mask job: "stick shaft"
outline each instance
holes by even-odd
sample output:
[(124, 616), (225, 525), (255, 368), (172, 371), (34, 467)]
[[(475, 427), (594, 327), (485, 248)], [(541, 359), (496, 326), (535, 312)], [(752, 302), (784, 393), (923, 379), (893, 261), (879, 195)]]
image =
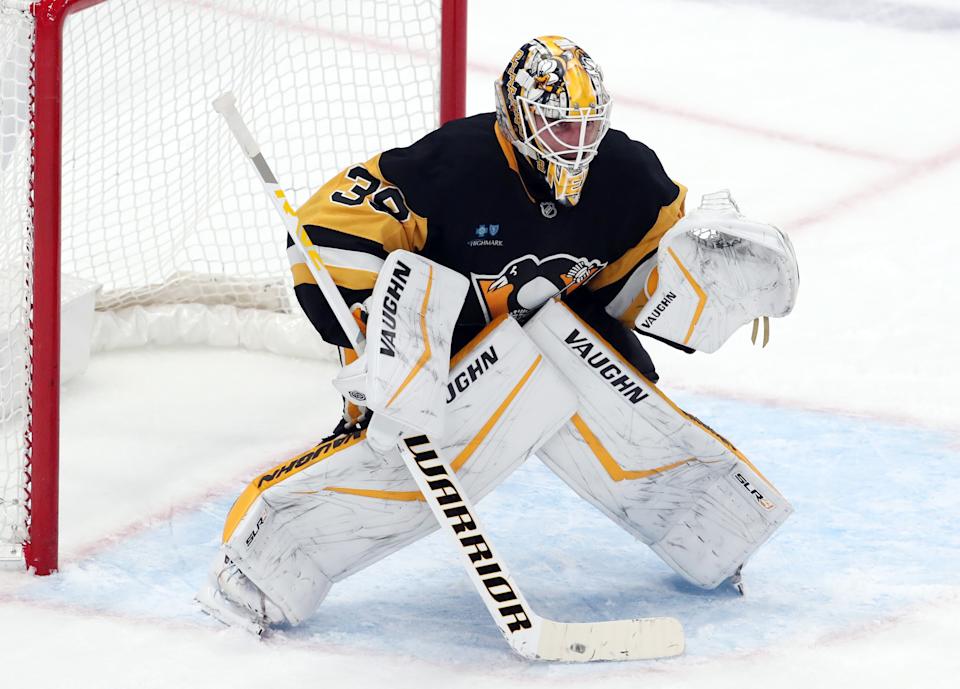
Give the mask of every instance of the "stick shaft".
[(262, 154), (259, 146), (237, 110), (233, 94), (228, 92), (214, 100), (214, 107), (225, 119), (244, 152), (254, 165), (268, 195), (283, 221), (286, 229), (294, 244), (304, 257), (306, 265), (355, 350), (359, 353), (363, 350), (363, 336), (356, 321), (339, 291), (320, 255), (319, 249), (312, 242), (304, 229), (300, 227), (299, 220), (277, 180)]
[[(529, 612), (529, 607), (503, 566), (496, 559), (489, 541), (479, 530), (479, 525), (474, 523), (473, 508), (469, 504), (456, 476), (440, 456), (438, 448), (434, 453), (427, 436), (419, 436), (428, 448), (423, 452), (433, 452), (433, 461), (444, 472), (449, 483), (462, 499), (464, 513), (461, 519), (466, 519), (476, 527), (470, 533), (476, 539), (471, 547), (474, 552), (484, 554), (482, 565), (488, 573), (486, 580), (481, 577), (455, 531), (450, 531), (459, 548), (466, 569), (491, 615), (512, 646), (516, 644), (536, 649), (535, 637), (539, 634), (538, 618)], [(332, 280), (315, 247), (299, 226), (299, 221), (286, 199), (273, 173), (263, 157), (260, 148), (236, 107), (234, 95), (227, 93), (214, 100), (214, 107), (224, 117), (247, 157), (252, 161), (265, 188), (295, 244), (305, 257), (309, 269), (355, 348), (359, 345), (360, 332), (357, 324)], [(416, 456), (409, 443), (412, 433), (399, 442), (400, 455), (423, 493), (427, 503), (443, 528), (451, 529), (450, 523), (417, 463)], [(502, 585), (496, 582), (498, 595), (506, 599), (508, 589), (514, 595), (511, 605), (498, 606), (485, 582), (497, 578), (503, 581)], [(504, 619), (508, 614), (523, 639), (511, 640), (510, 622)]]
[[(440, 448), (425, 435), (413, 432), (404, 435), (398, 444), (400, 455), (442, 529), (451, 537), (460, 554), (463, 565), (494, 621), (507, 641), (517, 652), (526, 657), (537, 657), (542, 620), (530, 607), (483, 529), (473, 506), (455, 473), (443, 457)], [(444, 505), (440, 504), (439, 497), (443, 497)]]

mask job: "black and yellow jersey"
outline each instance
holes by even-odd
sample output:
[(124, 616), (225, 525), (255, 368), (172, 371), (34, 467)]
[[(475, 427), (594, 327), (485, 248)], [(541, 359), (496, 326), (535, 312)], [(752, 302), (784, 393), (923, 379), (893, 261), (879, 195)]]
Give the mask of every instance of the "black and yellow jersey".
[[(656, 286), (655, 255), (660, 238), (683, 214), (686, 189), (670, 180), (653, 150), (612, 129), (602, 141), (577, 206), (555, 204), (545, 182), (499, 133), (493, 112), (449, 122), (410, 146), (389, 150), (348, 168), (325, 184), (297, 211), (300, 222), (319, 251), (349, 305), (362, 302), (370, 295), (380, 266), (389, 252), (400, 248), (419, 253), (466, 276), (472, 284), (453, 335), (454, 352), (499, 314), (510, 313), (522, 322), (551, 297), (567, 298), (575, 291), (586, 291), (605, 311), (629, 327)], [(314, 326), (329, 343), (350, 346), (295, 247), (288, 247), (298, 299)]]

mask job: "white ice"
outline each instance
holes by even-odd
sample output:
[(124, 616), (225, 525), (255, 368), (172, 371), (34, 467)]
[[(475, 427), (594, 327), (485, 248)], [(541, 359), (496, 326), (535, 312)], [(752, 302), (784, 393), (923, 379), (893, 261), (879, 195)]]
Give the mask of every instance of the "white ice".
[(509, 654), (442, 537), (432, 536), (335, 587), (312, 623), (261, 642), (219, 627), (193, 609), (189, 599), (215, 547), (224, 512), (249, 476), (290, 456), (327, 432), (338, 406), (327, 364), (238, 351), (206, 349), (138, 350), (99, 355), (63, 395), (62, 572), (47, 580), (0, 572), (0, 687), (38, 687), (405, 686), (777, 687), (948, 688), (960, 684), (960, 477), (960, 405), (957, 357), (960, 292), (952, 283), (960, 241), (954, 209), (960, 182), (960, 3), (950, 0), (835, 2), (812, 0), (517, 2), (474, 0), (470, 10), (468, 111), (491, 110), (494, 77), (513, 51), (530, 36), (553, 32), (573, 37), (602, 65), (615, 98), (614, 125), (655, 148), (672, 178), (690, 187), (690, 208), (702, 193), (730, 187), (745, 214), (772, 222), (791, 234), (801, 265), (801, 291), (795, 313), (773, 325), (771, 346), (760, 351), (742, 331), (717, 354), (690, 356), (650, 343), (666, 392), (737, 443), (791, 499), (798, 512), (746, 568), (747, 597), (692, 589), (533, 461), (479, 506), (532, 602), (547, 615), (574, 620), (672, 613), (688, 626), (688, 653), (675, 660), (582, 667), (526, 664)]

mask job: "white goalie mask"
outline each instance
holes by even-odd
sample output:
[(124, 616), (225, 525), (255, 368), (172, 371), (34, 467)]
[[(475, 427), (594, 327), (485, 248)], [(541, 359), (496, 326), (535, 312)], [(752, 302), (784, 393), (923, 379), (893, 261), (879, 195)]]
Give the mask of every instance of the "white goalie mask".
[(611, 100), (603, 85), (601, 71), (585, 51), (568, 39), (556, 36), (543, 36), (526, 43), (517, 52), (496, 84), (498, 122), (502, 132), (544, 177), (559, 202), (574, 206), (579, 199), (587, 174), (588, 165), (597, 154), (600, 144), (609, 127)]

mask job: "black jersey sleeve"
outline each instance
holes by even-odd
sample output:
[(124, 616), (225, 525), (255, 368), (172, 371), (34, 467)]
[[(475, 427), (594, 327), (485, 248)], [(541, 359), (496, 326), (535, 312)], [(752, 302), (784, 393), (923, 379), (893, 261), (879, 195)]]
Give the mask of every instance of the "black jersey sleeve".
[(684, 215), (687, 189), (668, 177), (655, 153), (639, 142), (627, 140), (619, 149), (618, 166), (622, 169), (625, 187), (637, 189), (637, 197), (643, 199), (646, 207), (637, 217), (635, 232), (636, 241), (597, 275), (587, 286), (606, 307), (606, 312), (631, 329), (637, 316), (657, 287), (657, 251), (660, 240)]

